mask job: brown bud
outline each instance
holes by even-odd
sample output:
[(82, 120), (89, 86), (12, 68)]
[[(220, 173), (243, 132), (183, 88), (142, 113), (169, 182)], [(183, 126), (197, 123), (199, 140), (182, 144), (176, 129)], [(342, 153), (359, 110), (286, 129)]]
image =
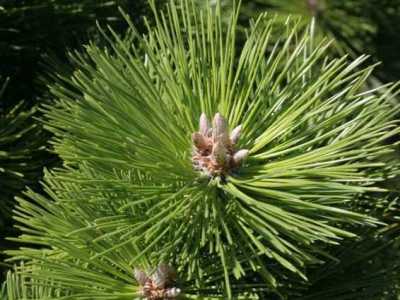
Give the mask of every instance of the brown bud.
[(232, 144), (236, 144), (239, 139), (241, 134), (242, 126), (240, 125), (236, 127), (232, 130), (230, 137), (231, 141)]
[(249, 150), (243, 149), (241, 150), (240, 150), (234, 154), (233, 159), (235, 164), (238, 165), (244, 161), (248, 156), (249, 152)]
[(213, 159), (220, 165), (223, 166), (225, 165), (227, 158), (227, 151), (223, 143), (222, 143), (218, 141), (213, 145), (212, 154)]
[(213, 138), (213, 142), (216, 143), (218, 141), (226, 145), (229, 143), (229, 135), (227, 123), (220, 113), (216, 113), (216, 114), (213, 120), (213, 130), (212, 134)]
[(205, 114), (206, 113), (202, 113), (200, 117), (199, 127), (199, 131), (202, 135), (207, 136), (209, 131), (209, 123), (207, 118)]
[(196, 132), (192, 134), (192, 139), (194, 146), (198, 149), (203, 150), (207, 148), (207, 142), (204, 136), (201, 134), (197, 132)]
[(166, 290), (164, 296), (167, 298), (175, 299), (181, 292), (182, 291), (178, 288), (172, 287), (174, 288), (170, 288)]
[(138, 283), (142, 286), (144, 286), (147, 280), (149, 279), (145, 272), (139, 269), (135, 268), (134, 271), (134, 276)]
[(175, 281), (176, 277), (176, 273), (174, 269), (171, 267), (165, 264), (160, 264), (157, 269), (152, 275), (151, 278), (157, 287), (163, 289), (166, 285), (170, 284)]

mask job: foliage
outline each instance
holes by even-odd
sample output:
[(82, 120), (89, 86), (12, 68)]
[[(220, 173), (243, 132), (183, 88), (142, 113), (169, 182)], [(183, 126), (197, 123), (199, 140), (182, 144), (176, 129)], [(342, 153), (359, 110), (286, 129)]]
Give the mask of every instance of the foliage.
[[(398, 133), (397, 108), (392, 107), (389, 96), (399, 92), (396, 84), (367, 91), (363, 86), (374, 67), (361, 68), (366, 56), (350, 62), (347, 57), (331, 58), (327, 56), (329, 43), (314, 41), (309, 28), (301, 33), (302, 21), (290, 19), (283, 27), (266, 15), (261, 15), (252, 25), (242, 50), (237, 52), (236, 43), (238, 9), (234, 10), (228, 23), (222, 22), (220, 5), (214, 9), (198, 10), (192, 1), (182, 0), (176, 5), (172, 2), (164, 12), (153, 6), (155, 24), (144, 37), (130, 24), (133, 36), (123, 39), (111, 30), (103, 33), (109, 47), (86, 46), (85, 54), (75, 53), (72, 57), (77, 68), (71, 77), (62, 77), (50, 88), (57, 105), (45, 105), (46, 126), (54, 135), (54, 151), (63, 159), (63, 167), (46, 173), (43, 193), (29, 192), (19, 199), (15, 217), (23, 234), (16, 240), (29, 246), (8, 253), (25, 264), (16, 275), (10, 275), (8, 289), (14, 292), (27, 287), (49, 286), (65, 299), (130, 299), (139, 297), (140, 286), (133, 278), (134, 267), (148, 269), (164, 262), (176, 266), (184, 299), (257, 299), (264, 291), (282, 297), (291, 292), (290, 286), (282, 290), (289, 278), (303, 282), (312, 277), (308, 270), (330, 262), (337, 248), (357, 236), (359, 227), (379, 225), (374, 217), (350, 210), (356, 198), (363, 194), (384, 192), (378, 185), (392, 175), (396, 168), (382, 158), (395, 150), (386, 141)], [(218, 112), (227, 119), (231, 130), (242, 123), (242, 133), (236, 149), (249, 149), (249, 157), (241, 167), (221, 176), (204, 176), (192, 166), (192, 133), (199, 131), (198, 120), (203, 111), (209, 118)], [(271, 39), (278, 32), (283, 40), (271, 45)], [(23, 276), (27, 283), (16, 286), (19, 276)], [(273, 49), (269, 55), (265, 55), (267, 48)]]
[(374, 39), (374, 43), (375, 47), (367, 47), (375, 49), (376, 56), (379, 61), (382, 61), (382, 67), (380, 70), (380, 76), (388, 81), (390, 80), (394, 81), (399, 79), (400, 67), (400, 61), (398, 55), (395, 54), (399, 52), (400, 46), (400, 41), (396, 38), (400, 35), (400, 30), (398, 25), (400, 22), (400, 0), (373, 0), (371, 1), (370, 11), (371, 19), (378, 24), (377, 30), (377, 34)]
[[(118, 10), (119, 6), (130, 12), (134, 21), (140, 28), (141, 15), (149, 11), (145, 1), (112, 0), (108, 1), (86, 0), (73, 1), (67, 0), (51, 0), (47, 1), (33, 0), (0, 0), (0, 78), (9, 77), (8, 86), (0, 102), (0, 192), (0, 229), (2, 233), (0, 251), (13, 246), (3, 240), (4, 236), (15, 235), (9, 215), (14, 204), (13, 199), (26, 185), (37, 187), (42, 175), (42, 168), (54, 166), (55, 156), (43, 150), (50, 135), (43, 132), (42, 127), (33, 117), (38, 117), (36, 105), (40, 102), (48, 101), (46, 85), (48, 79), (46, 75), (47, 70), (41, 64), (44, 56), (51, 56), (51, 63), (49, 57), (46, 62), (53, 64), (47, 68), (61, 70), (60, 65), (69, 73), (70, 66), (64, 66), (66, 52), (72, 48), (78, 48), (90, 38), (100, 43), (100, 39), (96, 29), (96, 20), (102, 23), (111, 25), (119, 32), (125, 31), (127, 27)], [(0, 281), (3, 273), (0, 269)]]
[(33, 280), (25, 277), (16, 273), (18, 271), (24, 270), (24, 266), (20, 266), (19, 269), (15, 268), (15, 273), (8, 271), (6, 280), (3, 284), (0, 293), (0, 299), (3, 300), (30, 299), (48, 299), (54, 297), (58, 297), (62, 295), (62, 294), (59, 288), (51, 285), (51, 283), (40, 285), (34, 283), (38, 283)]
[[(374, 75), (382, 81), (398, 80), (398, 76), (400, 69), (400, 59), (394, 54), (400, 52), (400, 43), (396, 41), (399, 34), (398, 24), (400, 20), (400, 0), (373, 0), (369, 1), (357, 0), (345, 1), (323, 0), (242, 0), (241, 18), (239, 22), (246, 27), (250, 19), (256, 17), (262, 12), (277, 13), (277, 23), (285, 23), (289, 15), (301, 17), (302, 28), (306, 28), (313, 18), (315, 18), (315, 35), (316, 39), (326, 38), (334, 40), (330, 51), (337, 55), (350, 54), (354, 57), (367, 53), (372, 56), (372, 62), (383, 62)], [(234, 6), (235, 1), (223, 0), (222, 4), (225, 12), (229, 12)], [(207, 1), (198, 1), (203, 6)]]
[[(0, 112), (0, 188), (1, 192), (0, 199), (0, 210), (2, 214), (0, 230), (5, 231), (5, 224), (10, 217), (11, 211), (14, 205), (13, 197), (21, 192), (26, 185), (36, 185), (38, 177), (41, 177), (41, 170), (46, 161), (44, 141), (46, 140), (46, 136), (41, 129), (41, 125), (36, 123), (33, 119), (36, 113), (36, 109), (24, 109), (24, 103), (22, 102), (11, 109)], [(4, 84), (3, 91), (7, 85)]]
[[(17, 235), (16, 231), (12, 227), (12, 220), (11, 218), (12, 210), (15, 204), (14, 197), (21, 194), (27, 185), (37, 190), (39, 181), (42, 175), (42, 169), (44, 165), (48, 165), (55, 159), (46, 152), (45, 145), (49, 135), (42, 130), (42, 126), (33, 119), (37, 114), (37, 108), (32, 108), (28, 109), (24, 103), (20, 102), (15, 107), (8, 109), (0, 110), (0, 217), (0, 233), (1, 231), (0, 248), (1, 252), (7, 249), (16, 246), (4, 240), (6, 236)], [(3, 100), (2, 96), (7, 84), (6, 80), (0, 93), (0, 100)], [(1, 262), (0, 267), (4, 267)]]
[(332, 253), (339, 261), (332, 261), (317, 270), (310, 272), (310, 286), (304, 291), (300, 297), (294, 297), (295, 299), (308, 300), (342, 300), (346, 299), (359, 300), (365, 299), (372, 300), (387, 300), (398, 299), (399, 293), (400, 268), (399, 259), (399, 241), (398, 237), (391, 237), (386, 234), (375, 236), (374, 233), (361, 233), (365, 237), (360, 241), (345, 244)]
[(385, 226), (372, 230), (366, 230), (362, 228), (358, 230), (359, 239), (355, 241), (346, 241), (329, 253), (337, 260), (332, 260), (320, 267), (309, 270), (309, 283), (305, 285), (298, 285), (292, 297), (297, 300), (316, 300), (320, 299), (333, 300), (343, 300), (347, 299), (358, 300), (366, 299), (371, 300), (397, 300), (400, 294), (400, 266), (399, 262), (400, 248), (399, 232), (400, 228), (400, 216), (398, 187), (394, 188), (394, 184), (399, 182), (397, 177), (395, 181), (389, 180), (384, 183), (393, 191), (383, 194), (365, 194), (354, 201), (355, 209), (376, 217), (385, 222)]
[(126, 30), (126, 26), (118, 10), (119, 6), (131, 14), (134, 22), (141, 28), (141, 16), (148, 14), (148, 7), (145, 1), (111, 0), (81, 0), (77, 1), (63, 0), (50, 0), (46, 1), (38, 0), (0, 0), (0, 62), (0, 74), (5, 77), (11, 77), (10, 86), (5, 95), (9, 102), (2, 102), (2, 107), (11, 107), (15, 105), (16, 99), (24, 99), (28, 105), (33, 105), (42, 99), (43, 88), (38, 82), (38, 77), (43, 75), (43, 69), (41, 65), (43, 55), (53, 55), (64, 61), (67, 49), (80, 48), (82, 43), (86, 42), (90, 39), (99, 39), (96, 28), (96, 21), (113, 26), (116, 31), (121, 32)]

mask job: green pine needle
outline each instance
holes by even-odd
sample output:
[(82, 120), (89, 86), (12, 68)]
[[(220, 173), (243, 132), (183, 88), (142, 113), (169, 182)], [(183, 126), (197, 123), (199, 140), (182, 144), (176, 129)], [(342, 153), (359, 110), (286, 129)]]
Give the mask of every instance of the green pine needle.
[[(45, 183), (46, 196), (27, 191), (26, 199), (20, 199), (14, 216), (24, 234), (17, 241), (37, 244), (49, 249), (41, 251), (28, 248), (9, 252), (14, 258), (28, 260), (33, 269), (21, 273), (39, 282), (51, 282), (75, 299), (132, 299), (139, 291), (132, 274), (134, 267), (150, 267), (166, 261), (177, 268), (185, 298), (202, 297), (206, 299), (232, 299), (239, 296), (249, 299), (259, 291), (276, 292), (285, 274), (295, 275), (300, 280), (307, 280), (306, 267), (331, 259), (324, 249), (356, 236), (347, 225), (378, 225), (377, 219), (350, 210), (352, 201), (362, 193), (384, 191), (376, 185), (391, 175), (391, 167), (381, 158), (394, 150), (385, 141), (399, 132), (396, 109), (391, 106), (389, 96), (398, 93), (397, 85), (368, 92), (363, 86), (373, 67), (361, 68), (366, 56), (349, 62), (347, 58), (331, 59), (326, 55), (329, 44), (325, 42), (315, 44), (309, 30), (301, 34), (299, 21), (289, 19), (284, 28), (276, 28), (272, 17), (263, 14), (254, 23), (242, 50), (238, 53), (235, 44), (238, 9), (234, 11), (227, 26), (221, 19), (221, 8), (199, 10), (191, 0), (181, 0), (175, 5), (173, 1), (163, 12), (153, 6), (156, 26), (148, 28), (148, 34), (140, 36), (131, 24), (133, 37), (122, 39), (111, 30), (102, 32), (109, 43), (107, 49), (88, 44), (85, 55), (76, 53), (71, 56), (78, 67), (71, 78), (63, 78), (50, 88), (58, 104), (45, 107), (47, 128), (54, 133), (54, 148), (64, 161), (64, 168), (47, 173)], [(224, 178), (206, 178), (193, 168), (191, 160), (191, 134), (198, 130), (198, 119), (203, 111), (209, 118), (218, 112), (225, 116), (232, 128), (243, 125), (239, 148), (250, 149), (250, 156), (244, 165)], [(270, 37), (278, 30), (282, 40), (271, 46)]]

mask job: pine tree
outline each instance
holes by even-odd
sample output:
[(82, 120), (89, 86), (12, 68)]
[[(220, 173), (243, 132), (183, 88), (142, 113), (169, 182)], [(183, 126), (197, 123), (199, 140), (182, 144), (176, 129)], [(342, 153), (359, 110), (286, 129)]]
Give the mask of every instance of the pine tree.
[[(14, 274), (9, 274), (3, 293), (9, 299), (277, 299), (356, 299), (372, 294), (371, 300), (391, 299), (387, 291), (394, 293), (399, 271), (397, 263), (381, 265), (375, 253), (396, 257), (398, 243), (379, 219), (382, 214), (374, 204), (385, 195), (384, 183), (397, 174), (396, 164), (385, 159), (396, 148), (385, 141), (398, 134), (397, 108), (391, 105), (390, 96), (398, 94), (397, 84), (366, 91), (365, 84), (374, 67), (361, 67), (367, 57), (362, 56), (350, 62), (347, 57), (328, 58), (329, 42), (314, 42), (310, 27), (305, 32), (300, 21), (291, 19), (282, 27), (267, 15), (261, 15), (250, 28), (242, 51), (236, 49), (238, 9), (234, 10), (228, 23), (223, 23), (219, 1), (216, 7), (199, 10), (191, 0), (182, 0), (162, 10), (152, 5), (156, 26), (148, 26), (147, 35), (141, 35), (130, 22), (129, 38), (123, 38), (111, 30), (100, 30), (109, 43), (108, 47), (87, 46), (84, 54), (75, 53), (71, 57), (77, 67), (72, 76), (62, 77), (50, 88), (57, 104), (44, 106), (46, 128), (54, 134), (53, 148), (63, 161), (63, 167), (46, 172), (42, 194), (30, 190), (18, 200), (15, 217), (23, 234), (16, 240), (27, 245), (9, 253), (17, 264)], [(369, 270), (387, 275), (385, 282), (367, 273), (334, 290), (330, 284), (356, 261), (368, 264), (372, 257), (376, 260)], [(278, 32), (283, 40), (271, 46), (271, 39)], [(371, 204), (373, 211), (368, 212), (363, 203)], [(365, 288), (372, 282), (376, 288), (372, 291)], [(371, 252), (360, 255), (366, 249)]]

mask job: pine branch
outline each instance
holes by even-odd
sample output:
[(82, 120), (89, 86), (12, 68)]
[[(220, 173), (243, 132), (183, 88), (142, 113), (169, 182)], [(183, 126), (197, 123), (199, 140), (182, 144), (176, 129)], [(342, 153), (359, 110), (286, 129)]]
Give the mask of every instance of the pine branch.
[[(49, 250), (40, 251), (29, 248), (7, 252), (16, 259), (24, 259), (35, 268), (24, 276), (44, 282), (51, 281), (67, 290), (74, 299), (131, 299), (139, 294), (140, 286), (133, 278), (133, 268), (153, 268), (163, 262), (175, 266), (182, 284), (183, 298), (203, 297), (207, 299), (235, 299), (265, 290), (277, 294), (287, 272), (301, 281), (307, 280), (306, 269), (332, 259), (325, 250), (356, 236), (351, 225), (374, 226), (380, 223), (373, 217), (349, 210), (359, 194), (384, 192), (378, 185), (394, 172), (382, 158), (395, 149), (384, 141), (398, 133), (397, 108), (392, 108), (389, 95), (398, 93), (397, 85), (392, 85), (382, 92), (364, 90), (364, 84), (374, 67), (361, 68), (366, 56), (350, 62), (346, 57), (333, 59), (326, 56), (329, 46), (325, 41), (314, 45), (309, 29), (301, 33), (299, 20), (288, 21), (284, 27), (275, 28), (275, 21), (264, 14), (253, 23), (242, 51), (236, 52), (237, 8), (226, 26), (222, 21), (221, 8), (198, 10), (192, 0), (181, 0), (177, 5), (171, 2), (164, 12), (153, 6), (155, 23), (144, 37), (130, 24), (134, 42), (120, 37), (111, 30), (102, 32), (109, 43), (108, 49), (87, 45), (86, 55), (74, 54), (73, 59), (78, 67), (71, 78), (63, 78), (51, 88), (58, 105), (45, 106), (46, 126), (55, 136), (53, 146), (64, 162), (62, 169), (48, 172), (44, 181), (45, 195), (29, 191), (24, 198), (19, 198), (15, 217), (23, 234), (17, 241), (41, 246)], [(193, 166), (193, 151), (208, 151), (209, 146), (200, 147), (191, 137), (195, 132), (212, 141), (212, 167), (223, 172), (204, 172)], [(209, 135), (197, 123), (203, 112), (209, 118), (219, 112), (227, 121), (215, 121)], [(234, 167), (223, 165), (239, 149), (249, 149), (247, 161)], [(240, 139), (226, 138), (227, 130), (231, 131), (242, 124)], [(283, 41), (272, 45), (270, 38), (275, 30), (281, 32)], [(250, 282), (253, 277), (262, 278), (258, 283)], [(267, 48), (273, 49), (269, 56), (265, 55)], [(209, 155), (202, 152), (202, 160)]]

